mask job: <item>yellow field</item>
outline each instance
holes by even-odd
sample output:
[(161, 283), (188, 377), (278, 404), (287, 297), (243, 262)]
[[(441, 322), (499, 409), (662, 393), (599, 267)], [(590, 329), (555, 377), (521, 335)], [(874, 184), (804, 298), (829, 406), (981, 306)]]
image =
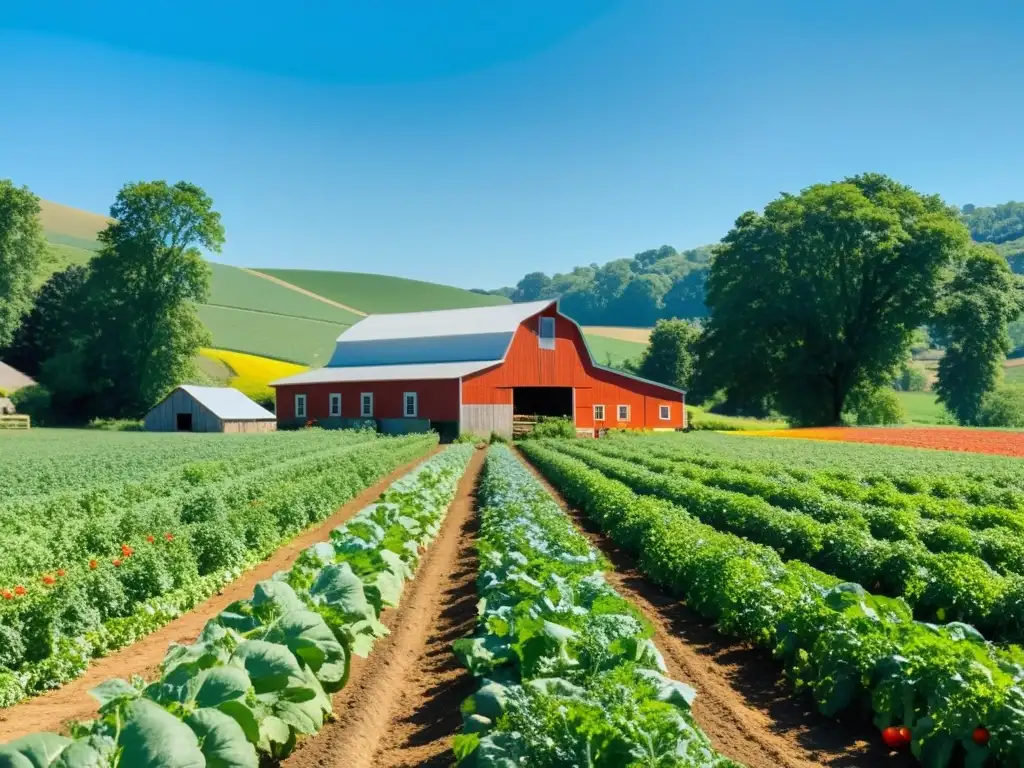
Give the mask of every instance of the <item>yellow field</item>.
[(200, 353), (203, 357), (220, 363), (228, 367), (232, 374), (227, 384), (239, 390), (254, 400), (273, 396), (273, 391), (268, 385), (270, 381), (307, 370), (306, 366), (271, 359), (248, 354), (224, 350), (204, 348)]
[(586, 334), (599, 336), (644, 344), (649, 343), (649, 338), (652, 328), (621, 327), (603, 326), (584, 326), (583, 330)]

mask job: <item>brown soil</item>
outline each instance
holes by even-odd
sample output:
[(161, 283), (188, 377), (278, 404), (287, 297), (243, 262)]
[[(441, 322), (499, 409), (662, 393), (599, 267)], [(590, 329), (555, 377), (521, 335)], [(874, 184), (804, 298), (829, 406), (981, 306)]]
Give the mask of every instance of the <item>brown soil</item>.
[(361, 509), (371, 503), (396, 480), (421, 462), (421, 458), (402, 467), (355, 497), (322, 523), (284, 544), (273, 556), (228, 585), (220, 592), (189, 612), (135, 643), (93, 663), (83, 676), (61, 688), (27, 700), (13, 707), (0, 711), (0, 744), (36, 731), (62, 731), (69, 720), (80, 720), (95, 716), (97, 703), (87, 692), (110, 677), (127, 678), (136, 674), (148, 679), (155, 678), (170, 642), (190, 643), (199, 635), (208, 620), (234, 601), (250, 597), (256, 584), (271, 577), (275, 572), (289, 567), (303, 550), (315, 543), (326, 540), (333, 529), (348, 520)]
[(349, 684), (333, 698), (335, 717), (318, 735), (303, 740), (284, 766), (331, 766), (350, 768), (416, 765), (448, 765), (454, 761), (449, 749), (450, 736), (458, 732), (461, 722), (459, 704), (474, 689), (471, 676), (459, 668), (449, 646), (455, 639), (472, 631), (476, 599), (474, 581), (476, 573), (474, 491), (486, 452), (478, 450), (471, 459), (438, 537), (424, 555), (414, 579), (406, 588), (399, 608), (386, 610), (380, 618), (392, 633), (378, 642), (368, 659), (354, 658)]
[(607, 581), (625, 598), (634, 604), (655, 626), (655, 643), (664, 656), (670, 677), (691, 684), (698, 692), (693, 709), (694, 718), (719, 752), (752, 768), (809, 767), (858, 768), (865, 766), (889, 766), (896, 768), (917, 765), (908, 755), (887, 753), (874, 727), (867, 721), (843, 722), (827, 719), (815, 710), (810, 700), (794, 693), (782, 678), (780, 665), (767, 652), (732, 641), (674, 597), (650, 583), (636, 567), (635, 559), (590, 525), (585, 516), (570, 507), (561, 496), (529, 463), (523, 460), (548, 491), (564, 507), (591, 543), (606, 555), (616, 569), (605, 574)]

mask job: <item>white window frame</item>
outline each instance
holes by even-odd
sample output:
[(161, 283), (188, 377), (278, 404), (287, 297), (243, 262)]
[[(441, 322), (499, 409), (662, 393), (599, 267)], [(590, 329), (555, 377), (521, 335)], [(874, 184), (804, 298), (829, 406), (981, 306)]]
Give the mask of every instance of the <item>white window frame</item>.
[[(538, 321), (538, 333), (539, 345), (541, 349), (547, 349), (551, 350), (555, 349), (556, 327), (555, 317), (541, 316)], [(545, 326), (550, 323), (550, 335), (546, 336), (544, 332)]]
[[(364, 392), (360, 394), (360, 414), (362, 418), (373, 418), (374, 402), (374, 394), (371, 392)], [(367, 403), (366, 398), (369, 398), (369, 409), (366, 408)]]
[(307, 418), (307, 395), (303, 393), (301, 394), (296, 394), (294, 403), (295, 409), (295, 418)]
[(606, 416), (605, 407), (603, 404), (594, 404), (593, 409), (594, 421), (597, 422), (601, 421), (601, 422), (605, 421), (605, 414)]
[[(408, 418), (418, 418), (418, 392), (405, 392), (403, 395), (403, 417)], [(409, 412), (408, 403), (410, 396), (412, 399), (412, 404), (413, 406), (412, 413)]]
[(626, 405), (621, 404), (617, 406), (617, 421), (624, 421), (628, 422), (630, 419), (630, 407), (627, 403)]
[[(330, 417), (341, 417), (342, 401), (342, 397), (341, 393), (329, 393), (329, 413)], [(337, 409), (334, 408), (336, 402), (337, 404)]]
[(671, 406), (669, 405), (663, 404), (659, 406), (659, 418), (664, 421), (668, 421), (671, 420)]

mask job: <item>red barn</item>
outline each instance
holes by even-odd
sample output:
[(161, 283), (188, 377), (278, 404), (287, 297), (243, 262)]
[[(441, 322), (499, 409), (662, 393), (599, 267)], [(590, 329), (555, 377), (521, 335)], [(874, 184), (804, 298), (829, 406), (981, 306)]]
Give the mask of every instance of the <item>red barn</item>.
[(325, 426), (349, 426), (372, 419), (385, 433), (435, 429), (449, 435), (463, 433), (512, 435), (514, 416), (571, 416), (580, 434), (592, 434), (602, 428), (676, 429), (685, 427), (685, 392), (599, 365), (593, 360), (579, 325), (559, 312), (556, 300), (465, 309), (368, 316), (341, 334), (328, 366), (275, 381), (278, 423), (283, 426), (313, 420)]

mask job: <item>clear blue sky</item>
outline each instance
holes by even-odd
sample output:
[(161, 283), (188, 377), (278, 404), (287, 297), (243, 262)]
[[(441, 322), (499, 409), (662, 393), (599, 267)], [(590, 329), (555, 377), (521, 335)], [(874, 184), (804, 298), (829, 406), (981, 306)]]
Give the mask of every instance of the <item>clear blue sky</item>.
[(4, 2), (0, 15), (0, 171), (50, 200), (104, 213), (122, 182), (143, 179), (187, 179), (207, 188), (223, 215), (228, 240), (220, 260), (234, 264), (383, 272), (470, 287), (509, 285), (529, 270), (564, 271), (579, 263), (602, 262), (668, 243), (681, 249), (719, 240), (742, 211), (760, 207), (779, 193), (863, 171), (879, 171), (957, 204), (991, 204), (1024, 197), (1024, 2), (926, 0), (716, 0), (458, 0), (369, 2), (193, 0)]

